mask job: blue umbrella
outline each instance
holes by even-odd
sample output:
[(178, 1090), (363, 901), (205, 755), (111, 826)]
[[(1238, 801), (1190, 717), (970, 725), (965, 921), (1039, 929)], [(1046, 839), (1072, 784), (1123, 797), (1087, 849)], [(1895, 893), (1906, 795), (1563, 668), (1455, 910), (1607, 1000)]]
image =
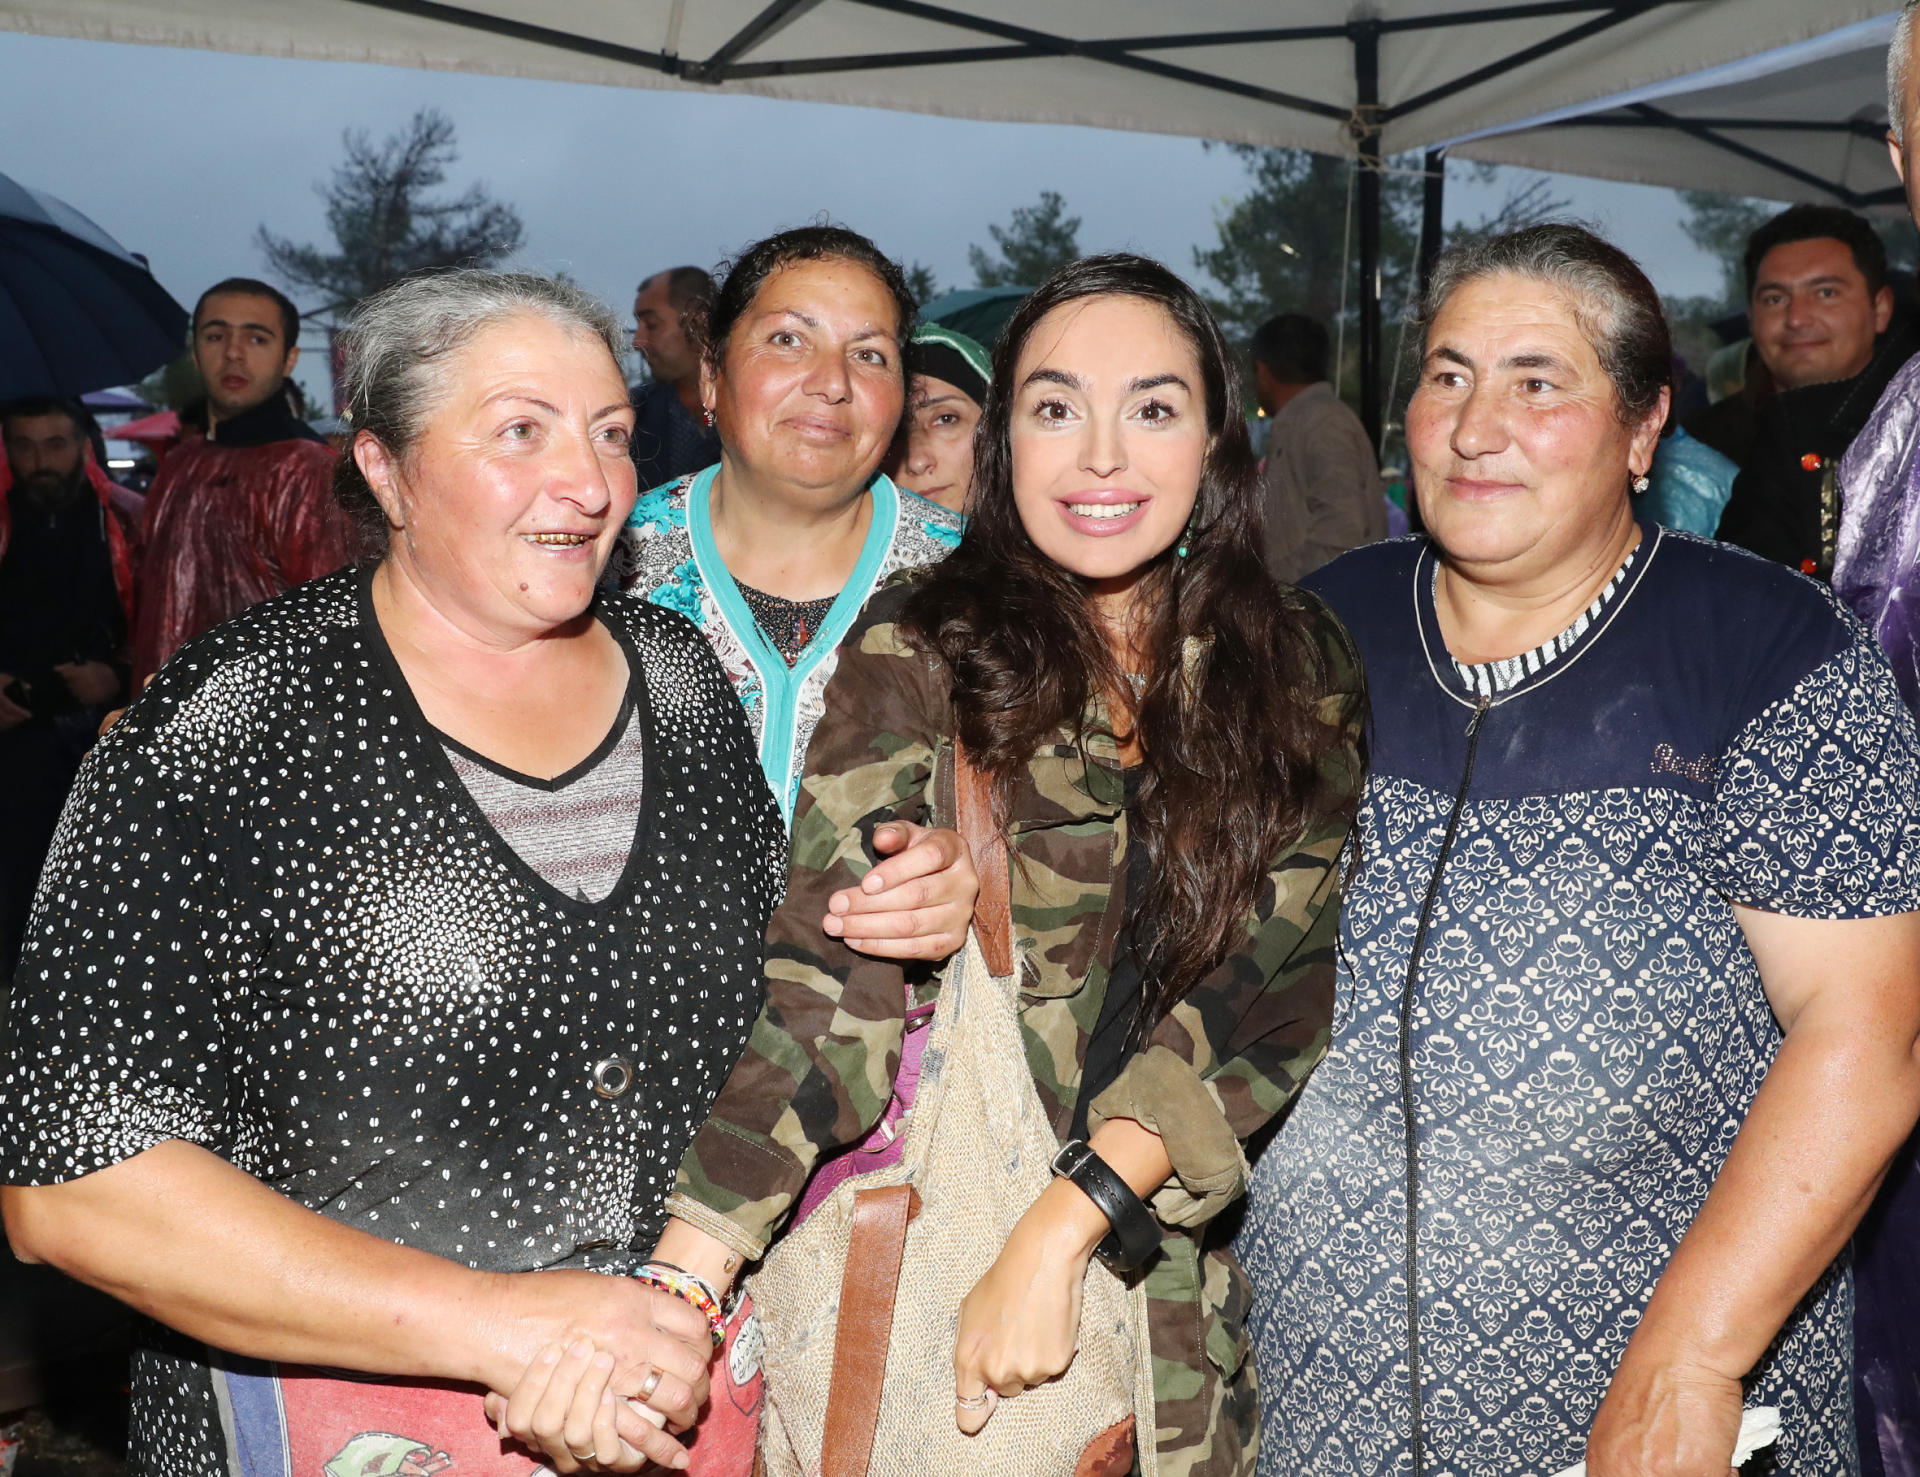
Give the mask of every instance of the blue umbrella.
[(105, 387), (131, 383), (177, 356), (185, 345), (189, 315), (154, 279), (146, 265), (69, 204), (0, 175), (0, 401), (29, 396), (75, 396)]

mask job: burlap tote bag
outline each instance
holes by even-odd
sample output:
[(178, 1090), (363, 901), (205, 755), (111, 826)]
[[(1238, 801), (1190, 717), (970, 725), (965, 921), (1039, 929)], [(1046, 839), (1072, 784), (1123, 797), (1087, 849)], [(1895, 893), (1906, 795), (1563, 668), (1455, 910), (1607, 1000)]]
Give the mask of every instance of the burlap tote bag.
[(846, 1180), (773, 1250), (749, 1284), (764, 1333), (767, 1404), (761, 1439), (761, 1469), (769, 1477), (921, 1477), (931, 1473), (963, 1473), (970, 1477), (1084, 1477), (1128, 1472), (1136, 1458), (1146, 1477), (1157, 1472), (1145, 1296), (1138, 1278), (1124, 1280), (1095, 1258), (1087, 1270), (1078, 1353), (1062, 1377), (1000, 1404), (983, 1432), (966, 1437), (955, 1427), (952, 1359), (961, 1301), (994, 1262), (1016, 1222), (1049, 1182), (1058, 1146), (1030, 1075), (1019, 1029), (1004, 842), (990, 824), (986, 778), (956, 755), (954, 769), (959, 827), (971, 845), (983, 886), (968, 943), (944, 976), (899, 1162)]

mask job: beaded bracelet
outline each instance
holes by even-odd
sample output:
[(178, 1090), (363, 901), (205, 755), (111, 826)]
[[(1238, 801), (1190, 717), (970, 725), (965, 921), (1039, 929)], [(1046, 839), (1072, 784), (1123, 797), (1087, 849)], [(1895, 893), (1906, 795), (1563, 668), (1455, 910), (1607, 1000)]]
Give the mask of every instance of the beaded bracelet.
[(686, 1302), (700, 1312), (707, 1321), (712, 1340), (716, 1348), (725, 1342), (727, 1317), (716, 1289), (703, 1278), (668, 1264), (649, 1261), (632, 1274), (638, 1280)]

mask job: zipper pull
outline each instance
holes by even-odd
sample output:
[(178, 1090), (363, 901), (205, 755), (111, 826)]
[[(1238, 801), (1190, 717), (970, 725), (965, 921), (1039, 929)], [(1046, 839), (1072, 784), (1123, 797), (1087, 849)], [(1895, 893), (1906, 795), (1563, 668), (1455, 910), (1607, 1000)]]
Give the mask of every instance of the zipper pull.
[(1466, 729), (1466, 736), (1471, 740), (1476, 736), (1482, 721), (1492, 704), (1491, 698), (1483, 694), (1478, 700), (1472, 717)]

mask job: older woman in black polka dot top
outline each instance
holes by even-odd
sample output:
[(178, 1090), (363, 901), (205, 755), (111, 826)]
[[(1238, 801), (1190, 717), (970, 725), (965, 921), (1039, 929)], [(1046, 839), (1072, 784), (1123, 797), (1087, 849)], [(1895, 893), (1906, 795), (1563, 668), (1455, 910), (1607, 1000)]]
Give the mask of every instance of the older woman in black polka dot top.
[[(135, 1475), (281, 1472), (258, 1448), (305, 1453), (289, 1470), (362, 1470), (374, 1434), (468, 1474), (686, 1462), (676, 1440), (707, 1393), (708, 1323), (687, 1301), (628, 1277), (653, 1244), (673, 1169), (737, 1055), (759, 1006), (763, 926), (783, 882), (785, 838), (739, 703), (701, 634), (674, 612), (594, 588), (636, 494), (616, 325), (606, 311), (563, 283), (468, 271), (403, 284), (365, 305), (348, 337), (352, 445), (340, 485), (386, 553), (256, 607), (183, 648), (90, 756), (49, 859), (15, 989), (0, 1092), (0, 1205), (13, 1248), (120, 1296), (153, 1319), (136, 1357), (130, 1469)], [(591, 1361), (590, 1405), (513, 1414), (532, 1455), (485, 1426), (483, 1393), (518, 1388), (529, 1368)], [(313, 1390), (343, 1390), (333, 1435), (312, 1408)], [(354, 1386), (313, 1375), (314, 1367), (395, 1377)], [(965, 862), (953, 907), (963, 933), (973, 887)], [(838, 904), (885, 912), (893, 894)]]

